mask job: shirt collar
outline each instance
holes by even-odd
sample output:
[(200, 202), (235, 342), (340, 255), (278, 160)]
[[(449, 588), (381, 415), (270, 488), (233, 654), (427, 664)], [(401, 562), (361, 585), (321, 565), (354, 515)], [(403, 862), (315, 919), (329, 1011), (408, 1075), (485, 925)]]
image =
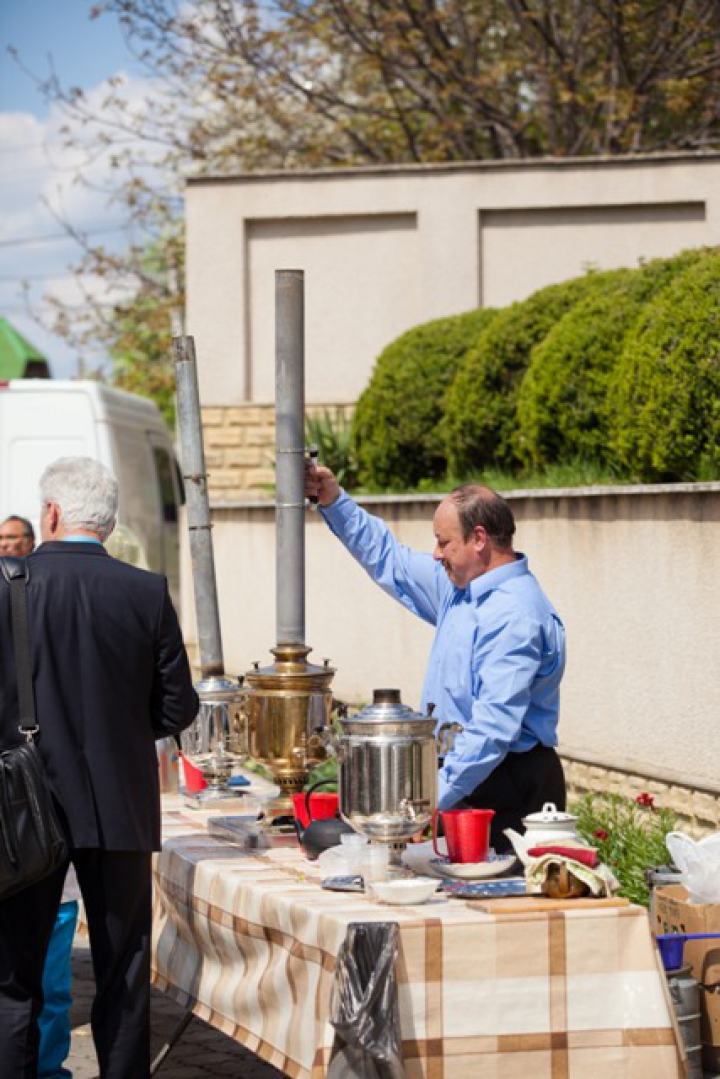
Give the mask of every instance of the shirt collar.
[(102, 546), (102, 541), (96, 538), (85, 535), (69, 535), (62, 538), (59, 542), (68, 542), (77, 543), (81, 542), (94, 543)]
[(471, 581), (466, 589), (472, 599), (477, 600), (494, 589), (499, 587), (509, 580), (529, 573), (529, 569), (527, 556), (518, 553), (515, 561), (493, 569)]

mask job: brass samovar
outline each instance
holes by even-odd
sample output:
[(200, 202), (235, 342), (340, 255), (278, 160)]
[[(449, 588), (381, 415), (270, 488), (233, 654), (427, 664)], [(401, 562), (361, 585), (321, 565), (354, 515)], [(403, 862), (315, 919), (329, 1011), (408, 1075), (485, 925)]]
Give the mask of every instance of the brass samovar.
[(252, 758), (269, 770), (284, 796), (271, 808), (273, 817), (291, 812), (290, 795), (302, 790), (309, 770), (326, 756), (324, 734), (329, 723), (332, 700), (330, 685), (334, 672), (326, 659), (321, 667), (306, 661), (311, 650), (305, 643), (305, 478), (306, 452), (304, 436), (304, 277), (302, 270), (278, 270), (275, 275), (276, 311), (276, 591), (277, 645), (272, 651), (276, 662), (263, 668), (258, 661), (246, 674), (249, 751)]
[[(276, 662), (262, 669), (257, 662), (244, 680), (249, 692), (247, 703), (250, 756), (266, 765), (283, 794), (290, 795), (303, 789), (309, 771), (326, 757), (324, 732), (329, 721), (332, 699), (330, 683), (335, 672), (326, 660), (323, 666), (313, 665), (306, 660), (310, 649), (305, 646), (287, 644), (271, 649)], [(286, 798), (278, 807), (278, 811), (288, 811), (288, 802)]]

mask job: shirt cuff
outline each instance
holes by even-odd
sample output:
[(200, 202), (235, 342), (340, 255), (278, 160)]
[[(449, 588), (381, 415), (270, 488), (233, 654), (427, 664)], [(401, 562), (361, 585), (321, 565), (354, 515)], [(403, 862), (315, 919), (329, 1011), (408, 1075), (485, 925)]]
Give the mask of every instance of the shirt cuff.
[(442, 811), (451, 809), (463, 797), (453, 790), (453, 789), (448, 783), (441, 769), (438, 774), (438, 799), (437, 808)]
[(351, 510), (354, 509), (355, 504), (345, 490), (341, 488), (340, 494), (336, 500), (328, 506), (319, 506), (320, 512), (329, 524), (340, 523), (348, 517)]

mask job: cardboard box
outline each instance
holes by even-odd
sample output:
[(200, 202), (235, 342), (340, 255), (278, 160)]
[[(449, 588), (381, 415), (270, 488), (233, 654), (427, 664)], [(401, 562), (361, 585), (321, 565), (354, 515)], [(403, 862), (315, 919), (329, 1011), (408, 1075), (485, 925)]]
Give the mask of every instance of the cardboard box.
[(701, 985), (712, 987), (720, 984), (720, 903), (706, 904), (694, 904), (689, 902), (687, 889), (680, 885), (669, 885), (653, 890), (653, 922), (652, 929), (655, 934), (668, 933), (718, 933), (718, 940), (685, 941), (683, 963), (691, 965), (693, 975)]

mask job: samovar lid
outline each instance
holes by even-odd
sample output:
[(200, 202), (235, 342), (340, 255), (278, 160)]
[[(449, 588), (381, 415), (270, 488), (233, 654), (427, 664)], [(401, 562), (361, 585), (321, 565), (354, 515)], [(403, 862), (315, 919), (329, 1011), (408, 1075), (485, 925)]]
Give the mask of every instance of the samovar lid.
[(339, 721), (341, 725), (347, 722), (351, 724), (361, 723), (376, 724), (423, 721), (427, 722), (430, 717), (414, 711), (402, 703), (399, 689), (391, 688), (381, 688), (373, 690), (373, 699), (372, 703), (359, 712)]
[(198, 681), (195, 685), (195, 689), (199, 696), (202, 703), (227, 703), (244, 700), (248, 695), (243, 686), (243, 677), (239, 676), (234, 679), (221, 675), (212, 675)]
[(284, 687), (302, 687), (306, 689), (324, 689), (328, 687), (335, 672), (326, 659), (321, 667), (308, 663), (306, 658), (311, 649), (305, 645), (293, 644), (279, 644), (270, 651), (276, 658), (276, 662), (264, 668), (256, 661), (244, 677), (245, 684), (253, 691), (265, 689), (276, 689), (280, 684)]

